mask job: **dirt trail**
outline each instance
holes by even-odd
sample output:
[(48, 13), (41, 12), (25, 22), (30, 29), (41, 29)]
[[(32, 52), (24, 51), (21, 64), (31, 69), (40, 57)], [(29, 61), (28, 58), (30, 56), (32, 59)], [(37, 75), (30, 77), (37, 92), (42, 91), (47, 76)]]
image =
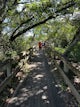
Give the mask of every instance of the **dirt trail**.
[(8, 107), (66, 107), (63, 101), (60, 97), (58, 93), (59, 93), (59, 89), (55, 87), (55, 82), (53, 77), (51, 73), (50, 74), (50, 69), (48, 64), (47, 61), (47, 60), (42, 51), (38, 52), (40, 53), (36, 53), (38, 54), (33, 58), (32, 63), (33, 66), (30, 68), (31, 72), (29, 74), (27, 78), (24, 82), (22, 86), (19, 90), (14, 98), (12, 98)]

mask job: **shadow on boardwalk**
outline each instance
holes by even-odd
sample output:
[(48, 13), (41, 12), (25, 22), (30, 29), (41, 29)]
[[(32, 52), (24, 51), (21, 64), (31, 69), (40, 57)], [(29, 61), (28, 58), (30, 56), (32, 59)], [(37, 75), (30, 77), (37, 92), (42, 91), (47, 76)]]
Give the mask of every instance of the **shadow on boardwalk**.
[(27, 78), (24, 82), (23, 84), (17, 93), (14, 98), (11, 99), (9, 103), (10, 103), (8, 107), (67, 107), (64, 104), (63, 100), (60, 97), (58, 93), (59, 93), (59, 89), (55, 87), (55, 84), (54, 79), (51, 73), (50, 72), (49, 66), (48, 65), (47, 60), (44, 55), (43, 52), (39, 52), (41, 53), (38, 53), (35, 57), (34, 56), (32, 61), (33, 67), (31, 67), (30, 72)]

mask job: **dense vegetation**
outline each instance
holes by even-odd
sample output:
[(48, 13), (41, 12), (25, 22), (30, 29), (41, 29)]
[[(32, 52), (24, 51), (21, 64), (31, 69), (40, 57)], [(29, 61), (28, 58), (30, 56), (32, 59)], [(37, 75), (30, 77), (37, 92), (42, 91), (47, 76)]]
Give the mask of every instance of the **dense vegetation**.
[[(79, 61), (80, 57), (79, 47), (80, 43), (79, 44), (80, 36), (80, 1), (78, 0), (61, 0), (57, 1), (53, 0), (54, 1), (46, 0), (39, 0), (41, 1), (35, 0), (29, 0), (31, 1), (25, 0), (2, 0), (0, 2), (0, 15), (1, 13), (0, 20), (0, 50), (1, 48), (0, 58), (1, 60), (7, 56), (10, 56), (7, 54), (13, 54), (15, 55), (19, 53), (24, 50), (26, 50), (32, 45), (37, 42), (38, 41), (42, 40), (43, 41), (47, 41), (51, 44), (52, 44), (51, 46), (59, 51), (65, 55), (63, 56), (69, 56), (74, 57), (74, 59)], [(27, 37), (28, 33), (26, 33), (27, 31), (31, 32), (32, 37)], [(32, 40), (34, 43), (32, 44)]]
[[(14, 59), (23, 51), (26, 51), (26, 53), (28, 49), (34, 46), (38, 47), (37, 46), (38, 42), (41, 41), (45, 41), (46, 45), (46, 47), (52, 47), (48, 49), (50, 49), (54, 49), (61, 53), (65, 57), (73, 59), (73, 61), (75, 61), (80, 62), (80, 0), (0, 0), (0, 64), (8, 59), (13, 59), (16, 64), (16, 61), (18, 60)], [(4, 90), (4, 94), (0, 96), (4, 97), (3, 100), (1, 100), (0, 104), (4, 102), (5, 102), (6, 96), (7, 96)], [(4, 79), (5, 78), (2, 79), (0, 74), (0, 80), (1, 83)], [(1, 75), (1, 72), (6, 72), (1, 70), (3, 69), (1, 67), (0, 72)], [(48, 50), (48, 54), (49, 53), (51, 52)], [(3, 77), (5, 77), (4, 75), (3, 73)]]

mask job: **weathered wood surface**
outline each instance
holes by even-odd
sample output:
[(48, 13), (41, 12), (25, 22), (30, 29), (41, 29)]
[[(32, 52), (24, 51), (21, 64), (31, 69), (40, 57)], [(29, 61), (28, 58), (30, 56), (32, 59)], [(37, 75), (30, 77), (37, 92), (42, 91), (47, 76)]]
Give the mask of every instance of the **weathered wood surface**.
[(56, 51), (51, 52), (54, 54), (52, 55), (55, 55), (59, 57), (59, 59), (66, 63), (67, 67), (71, 70), (79, 77), (80, 77), (80, 71), (74, 67), (72, 65), (69, 61), (64, 58), (61, 54)]
[[(0, 94), (6, 86), (11, 83), (11, 80), (13, 77), (14, 76), (20, 71), (20, 68), (18, 67), (15, 68), (15, 72), (13, 72), (13, 73), (9, 70), (11, 70), (11, 65), (10, 60), (6, 60), (2, 65), (4, 66), (2, 67), (6, 67), (5, 68), (9, 74), (8, 77), (6, 77), (4, 81), (0, 84)], [(25, 58), (22, 64), (23, 67), (24, 63), (26, 63), (27, 59), (25, 59), (29, 56), (25, 54), (20, 54), (24, 57), (21, 58)], [(30, 52), (29, 49), (28, 51)], [(10, 75), (10, 71), (11, 73)], [(32, 48), (31, 47), (31, 49), (32, 49)], [(31, 55), (30, 56), (31, 58)], [(21, 59), (20, 58), (20, 60), (21, 60)]]
[(56, 84), (53, 76), (51, 72), (50, 71), (49, 64), (48, 66), (47, 60), (43, 54), (42, 55), (42, 51), (39, 51), (39, 53), (37, 53), (37, 55), (33, 57), (31, 66), (32, 66), (30, 70), (31, 70), (30, 73), (29, 73), (27, 78), (23, 83), (21, 87), (21, 89), (20, 87), (16, 94), (10, 101), (7, 107), (19, 107), (17, 106), (22, 107), (66, 107), (66, 105), (65, 105), (63, 100), (58, 93), (60, 90), (54, 85)]
[(17, 74), (18, 71), (19, 73), (20, 69), (18, 68), (14, 71), (16, 72), (14, 72), (7, 77), (0, 85), (0, 94), (6, 86), (11, 83), (11, 78), (12, 80), (13, 76)]
[[(56, 66), (63, 77), (66, 83), (70, 88), (72, 92), (79, 104), (80, 104), (80, 95), (76, 89), (68, 78), (65, 74), (63, 70), (61, 69), (59, 65), (55, 59), (53, 59)], [(61, 60), (66, 61), (64, 62), (68, 65), (66, 66), (70, 68), (69, 69), (73, 70), (73, 68), (70, 63), (70, 66), (69, 64), (61, 55), (56, 52), (54, 52), (54, 55), (57, 56), (58, 55)], [(56, 55), (56, 53), (57, 53), (57, 54)], [(74, 72), (75, 72), (75, 71), (74, 70)]]

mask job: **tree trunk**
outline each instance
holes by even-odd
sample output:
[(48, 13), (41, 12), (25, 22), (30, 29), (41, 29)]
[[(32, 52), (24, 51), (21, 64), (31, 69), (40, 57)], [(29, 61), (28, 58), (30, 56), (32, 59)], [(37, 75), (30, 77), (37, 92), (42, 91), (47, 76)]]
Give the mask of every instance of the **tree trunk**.
[(66, 50), (63, 55), (65, 58), (67, 57), (70, 52), (71, 52), (73, 48), (78, 42), (79, 40), (80, 42), (80, 29), (79, 27), (75, 35), (74, 36), (74, 37), (71, 43)]

